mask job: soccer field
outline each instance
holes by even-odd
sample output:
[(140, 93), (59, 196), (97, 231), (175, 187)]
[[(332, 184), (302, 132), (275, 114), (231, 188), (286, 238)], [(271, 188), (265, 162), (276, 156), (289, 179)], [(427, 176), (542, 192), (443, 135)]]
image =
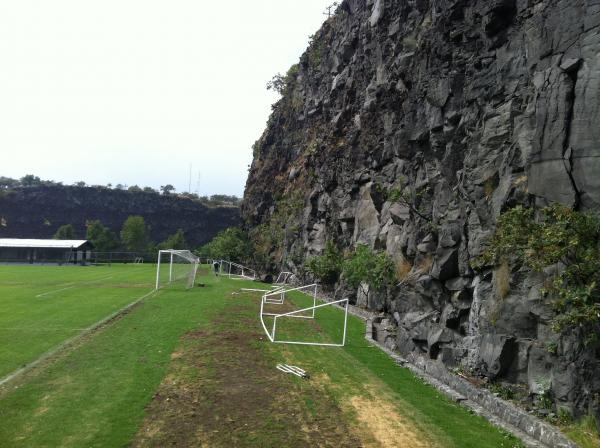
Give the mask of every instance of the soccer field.
[[(266, 337), (259, 320), (260, 294), (241, 291), (241, 287), (268, 287), (257, 283), (207, 275), (206, 268), (199, 280), (205, 286), (186, 290), (183, 286), (168, 287), (145, 299), (125, 314), (84, 337), (0, 389), (0, 447), (120, 447), (124, 446), (241, 447), (369, 446), (376, 447), (521, 447), (518, 441), (441, 395), (365, 340), (364, 321), (349, 315), (346, 347), (325, 347), (273, 344)], [(153, 265), (68, 268), (20, 266), (0, 268), (3, 329), (3, 369), (7, 371), (30, 360), (152, 289), (154, 278)], [(339, 339), (343, 311), (326, 306), (315, 321), (296, 319), (281, 323), (282, 336), (326, 341)], [(310, 378), (305, 380), (276, 370), (277, 363), (297, 365), (308, 371)], [(285, 306), (292, 308), (311, 304), (312, 298), (295, 294)], [(11, 359), (9, 353), (20, 354), (27, 351), (18, 363)], [(54, 337), (52, 344), (44, 339)]]
[(42, 354), (79, 333), (96, 322), (116, 311), (148, 292), (154, 287), (153, 278), (154, 266), (147, 265), (76, 266), (0, 265), (0, 378), (36, 359)]

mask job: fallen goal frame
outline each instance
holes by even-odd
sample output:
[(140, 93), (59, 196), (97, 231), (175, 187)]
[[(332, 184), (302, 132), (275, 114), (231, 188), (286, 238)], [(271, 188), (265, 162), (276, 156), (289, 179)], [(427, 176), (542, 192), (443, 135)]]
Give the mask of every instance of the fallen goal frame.
[(156, 290), (160, 289), (160, 275), (163, 255), (169, 255), (169, 275), (168, 282), (169, 284), (176, 280), (183, 278), (183, 277), (175, 278), (173, 270), (174, 261), (176, 261), (176, 256), (190, 263), (190, 270), (187, 275), (187, 279), (186, 288), (188, 289), (193, 287), (199, 263), (199, 259), (188, 250), (164, 249), (166, 250), (159, 250), (157, 260), (157, 265), (155, 289)]
[[(349, 299), (342, 299), (317, 305), (316, 302), (316, 294), (317, 284), (312, 284), (301, 287), (284, 290), (277, 290), (263, 295), (261, 299), (260, 318), (263, 329), (270, 342), (275, 343), (314, 346), (319, 346), (338, 347), (345, 346), (347, 331), (347, 326)], [(337, 305), (344, 307), (344, 315), (342, 339), (341, 343), (314, 342), (277, 339), (277, 320), (283, 318), (295, 318), (314, 319), (316, 310), (324, 307)], [(297, 310), (285, 313), (275, 313), (265, 312), (264, 308), (266, 304), (283, 304), (285, 300), (285, 294), (294, 291), (299, 291), (314, 288), (313, 299), (313, 305)], [(271, 330), (268, 329), (264, 319), (265, 315), (273, 318), (273, 322)]]

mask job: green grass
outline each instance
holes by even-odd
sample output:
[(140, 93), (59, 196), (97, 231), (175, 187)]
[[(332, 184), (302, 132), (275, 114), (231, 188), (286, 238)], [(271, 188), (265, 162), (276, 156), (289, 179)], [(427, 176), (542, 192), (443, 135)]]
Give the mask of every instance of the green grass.
[(41, 355), (66, 340), (78, 334), (83, 329), (121, 308), (152, 289), (151, 266), (127, 265), (114, 265), (110, 267), (46, 266), (0, 266), (0, 378), (36, 359)]
[[(433, 432), (436, 438), (443, 441), (443, 446), (454, 446), (463, 448), (506, 447), (522, 446), (520, 441), (494, 427), (481, 417), (474, 415), (413, 375), (408, 369), (400, 367), (388, 356), (365, 339), (365, 322), (354, 316), (348, 316), (348, 324), (347, 345), (339, 350), (325, 347), (299, 346), (287, 346), (294, 361), (315, 371), (327, 373), (340, 399), (347, 398), (348, 390), (355, 392), (373, 381), (367, 378), (372, 374), (389, 388), (405, 415), (412, 415), (413, 422), (428, 432)], [(318, 326), (330, 335), (331, 339), (339, 338), (340, 329), (342, 324), (342, 312), (339, 308), (325, 307), (320, 309), (317, 318)], [(295, 294), (292, 300), (300, 307), (310, 306), (313, 300), (308, 297)], [(304, 340), (307, 332), (302, 326), (307, 324), (302, 323), (296, 327), (296, 335), (289, 328), (288, 336)]]
[[(119, 447), (131, 443), (145, 416), (145, 410), (169, 369), (172, 353), (181, 343), (181, 337), (189, 331), (212, 326), (215, 319), (241, 300), (254, 300), (257, 327), (259, 299), (237, 298), (230, 293), (249, 283), (208, 276), (201, 279), (207, 286), (188, 291), (178, 288), (169, 288), (146, 300), (128, 314), (95, 333), (85, 337), (72, 348), (0, 391), (0, 445), (14, 447)], [(348, 342), (345, 348), (310, 347), (274, 344), (259, 340), (270, 359), (291, 360), (314, 374), (325, 373), (331, 379), (326, 391), (342, 405), (354, 394), (370, 394), (375, 390), (391, 399), (401, 414), (442, 446), (490, 448), (519, 446), (517, 441), (455, 404), (399, 366), (364, 339), (364, 322), (350, 315), (348, 325)], [(100, 297), (118, 287), (95, 288), (91, 294), (52, 305), (42, 301), (47, 311), (38, 313), (35, 308), (39, 304), (29, 297), (72, 280), (69, 272), (56, 268), (54, 279), (48, 268), (27, 267), (11, 268), (13, 273), (0, 272), (0, 287), (5, 291), (9, 282), (19, 282), (25, 287), (35, 268), (39, 276), (46, 276), (44, 287), (37, 287), (22, 296), (21, 304), (15, 291), (10, 303), (2, 299), (2, 309), (29, 328), (36, 328), (46, 315), (54, 326), (78, 327), (94, 321), (149, 289), (153, 272), (153, 266), (99, 268), (125, 276), (121, 282), (141, 285), (133, 288), (119, 288), (134, 293), (126, 296), (114, 295), (104, 301)], [(289, 337), (308, 337), (315, 328), (325, 338), (338, 337), (342, 313), (340, 309), (325, 307), (320, 312), (312, 330), (306, 322), (295, 322), (286, 331)], [(27, 360), (53, 345), (36, 342), (36, 349), (29, 352)], [(311, 300), (298, 294), (293, 298), (297, 306), (305, 306)], [(305, 404), (309, 411), (314, 408), (314, 400), (306, 394)], [(11, 341), (10, 345), (24, 349), (28, 341)], [(311, 382), (296, 379), (301, 388), (311, 388)], [(54, 345), (73, 333), (66, 332), (54, 340)], [(68, 311), (69, 306), (83, 306), (78, 312)], [(90, 277), (97, 271), (90, 267)]]
[[(33, 372), (14, 388), (0, 395), (0, 440), (12, 447), (80, 447), (114, 447), (126, 445), (133, 437), (144, 416), (144, 409), (160, 383), (170, 362), (170, 355), (182, 334), (200, 325), (208, 323), (213, 314), (228, 305), (222, 298), (241, 285), (212, 278), (206, 287), (194, 290), (172, 289), (163, 290), (128, 314), (102, 331), (84, 339), (81, 344), (42, 369)], [(151, 266), (145, 268), (145, 275), (151, 278), (153, 270)]]
[(566, 425), (563, 429), (569, 438), (570, 438), (577, 443), (583, 448), (600, 448), (600, 425), (594, 416), (589, 415), (576, 422)]

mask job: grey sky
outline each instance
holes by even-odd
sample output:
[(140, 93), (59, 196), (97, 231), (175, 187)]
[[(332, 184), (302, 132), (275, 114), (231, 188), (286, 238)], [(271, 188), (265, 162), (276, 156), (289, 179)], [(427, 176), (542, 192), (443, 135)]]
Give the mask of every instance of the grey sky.
[(171, 182), (179, 191), (188, 190), (189, 163), (193, 164), (192, 191), (196, 191), (197, 177), (200, 170), (200, 194), (224, 193), (241, 195), (251, 157), (251, 144), (261, 135), (276, 95), (264, 89), (266, 82), (277, 72), (285, 72), (299, 57), (307, 45), (309, 35), (316, 31), (325, 18), (323, 12), (331, 0), (106, 0), (102, 1), (80, 0), (0, 0), (0, 149), (2, 153), (0, 176), (19, 177), (29, 173), (67, 183), (83, 180), (91, 184), (121, 184), (158, 187)]

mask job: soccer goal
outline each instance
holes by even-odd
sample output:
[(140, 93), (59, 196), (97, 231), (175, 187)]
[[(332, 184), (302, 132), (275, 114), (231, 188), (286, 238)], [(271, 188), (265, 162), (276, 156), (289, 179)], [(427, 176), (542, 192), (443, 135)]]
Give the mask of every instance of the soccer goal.
[(199, 259), (188, 250), (179, 250), (169, 249), (167, 250), (160, 250), (158, 256), (156, 278), (156, 290), (168, 284), (179, 283), (184, 284), (187, 289), (192, 288), (194, 285)]
[[(328, 346), (332, 347), (345, 345), (347, 329), (347, 320), (349, 303), (348, 298), (317, 305), (317, 284), (308, 285), (289, 289), (281, 289), (263, 294), (261, 301), (260, 314), (260, 318), (262, 326), (269, 340), (274, 343), (320, 346)], [(316, 321), (318, 312), (328, 307), (334, 307), (339, 306), (344, 308), (343, 322), (340, 327), (335, 331), (340, 339), (331, 342), (302, 340), (298, 338), (291, 338), (278, 335), (278, 324), (289, 319), (310, 319)], [(302, 308), (287, 312), (274, 312), (270, 310), (274, 306), (283, 305), (291, 301), (291, 296), (295, 293), (303, 293), (312, 298), (312, 305)], [(312, 331), (307, 327), (303, 334), (307, 336), (306, 331)]]
[(256, 275), (256, 271), (243, 265), (239, 264), (229, 261), (224, 260), (220, 260), (219, 263), (220, 264), (219, 271), (221, 275), (226, 275), (232, 279), (242, 279), (255, 280), (257, 276)]

